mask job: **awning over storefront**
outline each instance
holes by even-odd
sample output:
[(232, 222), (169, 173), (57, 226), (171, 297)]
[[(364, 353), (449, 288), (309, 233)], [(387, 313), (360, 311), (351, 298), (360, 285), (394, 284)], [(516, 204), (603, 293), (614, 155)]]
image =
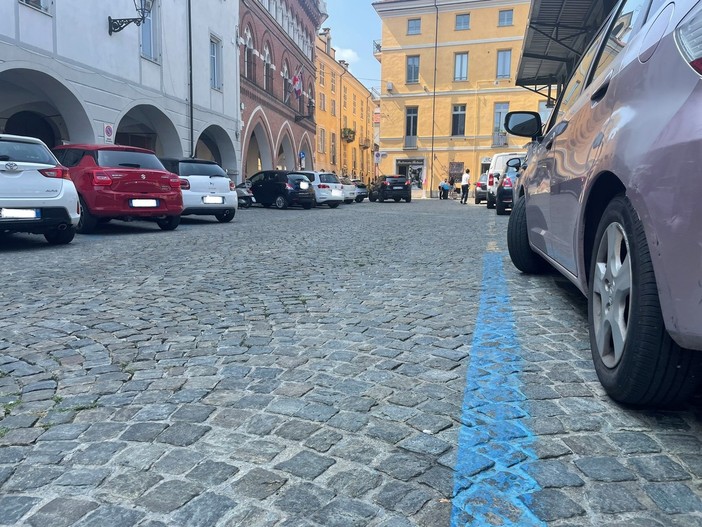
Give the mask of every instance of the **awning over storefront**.
[(537, 91), (543, 91), (548, 85), (557, 85), (564, 82), (593, 37), (618, 0), (532, 0), (530, 15), (519, 67), (516, 84)]

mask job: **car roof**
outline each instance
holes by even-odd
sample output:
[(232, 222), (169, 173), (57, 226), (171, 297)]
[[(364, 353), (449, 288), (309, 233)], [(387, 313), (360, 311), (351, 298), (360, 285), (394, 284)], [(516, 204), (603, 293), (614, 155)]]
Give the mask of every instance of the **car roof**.
[(23, 136), (8, 134), (0, 134), (0, 140), (21, 142), (39, 144), (45, 145), (44, 142), (37, 138), (27, 136)]
[(93, 151), (103, 150), (118, 151), (124, 151), (139, 152), (151, 154), (155, 154), (154, 151), (138, 147), (123, 145), (99, 144), (66, 144), (53, 147), (57, 150), (64, 149), (77, 149)]
[(219, 165), (215, 161), (197, 158), (177, 158), (163, 157), (159, 157), (159, 159), (171, 162), (185, 162), (203, 164), (210, 164)]

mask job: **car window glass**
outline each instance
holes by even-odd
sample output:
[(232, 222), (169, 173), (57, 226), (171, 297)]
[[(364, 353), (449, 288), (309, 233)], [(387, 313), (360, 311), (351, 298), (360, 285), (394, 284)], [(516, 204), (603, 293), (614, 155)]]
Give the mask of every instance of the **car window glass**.
[(551, 126), (562, 119), (564, 115), (571, 107), (578, 97), (583, 88), (589, 70), (597, 54), (603, 38), (604, 31), (601, 31), (590, 46), (583, 55), (581, 60), (568, 83), (563, 90), (562, 95), (557, 110), (553, 112), (553, 118), (551, 122)]
[(67, 149), (58, 151), (64, 156), (59, 159), (62, 164), (67, 167), (73, 167), (79, 164), (83, 156), (83, 150), (77, 149)]
[(54, 165), (56, 165), (56, 160), (50, 152), (47, 147), (41, 144), (10, 140), (4, 140), (0, 139), (0, 161), (27, 162)]
[(327, 173), (325, 174), (320, 174), (320, 182), (325, 183), (331, 183), (336, 184), (340, 183), (338, 176), (334, 174)]
[(638, 28), (638, 24), (650, 0), (628, 0), (623, 6), (618, 16), (613, 25), (608, 37), (607, 42), (601, 54), (592, 77), (594, 79), (598, 77), (602, 72), (606, 70), (628, 43)]
[(305, 181), (309, 182), (308, 178), (304, 175), (300, 174), (290, 174), (288, 177), (289, 180), (294, 182)]
[(263, 177), (263, 174), (261, 173), (256, 173), (258, 174), (254, 174), (249, 180), (250, 183), (253, 184), (257, 183), (261, 181)]
[(184, 177), (194, 175), (212, 176), (227, 177), (227, 175), (223, 169), (219, 165), (210, 163), (183, 162), (182, 160), (179, 164), (179, 175)]
[(143, 152), (120, 150), (100, 150), (98, 153), (98, 165), (104, 167), (113, 167), (136, 168), (147, 169), (166, 170), (155, 155), (147, 152)]

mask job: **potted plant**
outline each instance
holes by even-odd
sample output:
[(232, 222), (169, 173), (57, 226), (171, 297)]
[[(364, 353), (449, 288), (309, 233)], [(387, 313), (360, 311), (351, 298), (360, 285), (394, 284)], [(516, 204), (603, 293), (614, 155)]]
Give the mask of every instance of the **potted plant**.
[(342, 128), (341, 133), (341, 135), (342, 139), (349, 143), (354, 141), (356, 132), (354, 129), (350, 128)]

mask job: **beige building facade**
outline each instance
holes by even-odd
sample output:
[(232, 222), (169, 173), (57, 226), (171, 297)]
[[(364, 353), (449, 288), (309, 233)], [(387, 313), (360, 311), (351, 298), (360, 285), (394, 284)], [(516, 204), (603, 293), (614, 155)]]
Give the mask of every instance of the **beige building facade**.
[(373, 175), (373, 117), (374, 105), (370, 91), (350, 73), (348, 63), (336, 60), (335, 51), (331, 44), (331, 31), (324, 27), (316, 42), (316, 65), (317, 75), (315, 87), (316, 99), (316, 143), (315, 165), (318, 170), (324, 170), (368, 181)]
[(504, 115), (511, 110), (530, 110), (548, 114), (546, 98), (514, 84), (529, 12), (530, 0), (482, 0), (404, 0), (382, 0), (373, 4), (382, 21), (382, 40), (374, 43), (375, 56), (381, 63), (379, 170), (381, 174), (401, 173), (411, 176), (417, 186), (424, 189), (426, 195), (435, 195), (440, 182), (452, 174), (459, 177), (466, 168), (470, 170), (472, 184), (486, 170), (493, 154), (523, 150), (525, 142), (504, 132)]

